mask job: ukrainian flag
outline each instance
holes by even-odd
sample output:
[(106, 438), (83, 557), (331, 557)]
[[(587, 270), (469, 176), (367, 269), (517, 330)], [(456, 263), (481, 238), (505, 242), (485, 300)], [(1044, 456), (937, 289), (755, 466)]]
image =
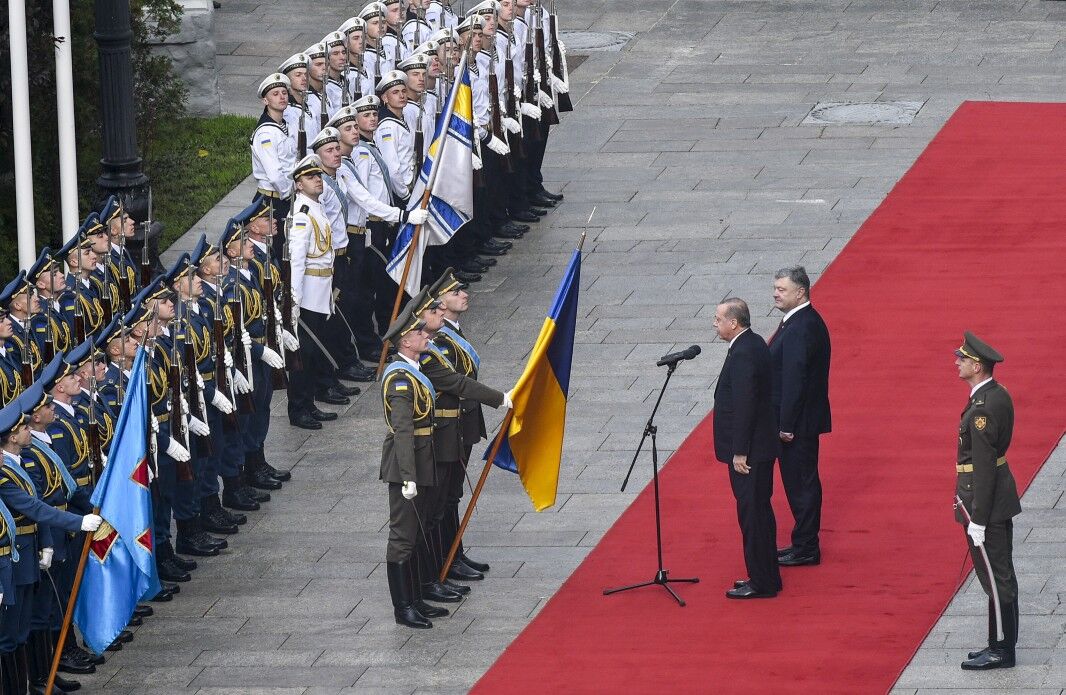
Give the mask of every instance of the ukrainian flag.
[[(408, 211), (420, 206), (427, 186), (432, 186), (428, 206), (429, 217), (420, 234), (418, 246), (412, 258), (405, 291), (413, 297), (421, 287), (422, 260), (426, 246), (445, 244), (473, 215), (473, 158), (475, 130), (473, 123), (472, 93), (468, 67), (464, 59), (449, 97), (449, 107), (439, 116), (434, 135), (419, 176), (413, 187), (408, 206)], [(405, 224), (399, 232), (391, 250), (387, 271), (398, 284), (401, 280), (414, 233), (414, 225)], [(445, 129), (445, 118), (450, 111), (451, 116)]]
[(513, 414), (494, 462), (499, 466), (518, 473), (536, 510), (541, 511), (555, 504), (564, 436), (567, 399), (573, 352), (580, 280), (580, 250), (575, 250), (524, 371), (512, 392)]

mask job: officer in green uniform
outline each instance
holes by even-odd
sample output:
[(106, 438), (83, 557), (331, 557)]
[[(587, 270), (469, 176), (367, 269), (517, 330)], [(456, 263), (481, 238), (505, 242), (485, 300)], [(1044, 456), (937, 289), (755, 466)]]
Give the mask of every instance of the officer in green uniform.
[(387, 576), (396, 622), (401, 625), (421, 629), (432, 628), (431, 617), (443, 617), (449, 613), (446, 609), (430, 606), (422, 600), (416, 564), (413, 560), (417, 544), (425, 542), (422, 524), (426, 511), (417, 499), (418, 493), (436, 485), (433, 444), (435, 391), (430, 381), (420, 370), (419, 357), (428, 345), (430, 337), (423, 322), (403, 310), (386, 332), (385, 339), (397, 347), (397, 353), (382, 374), (381, 385), (385, 419), (389, 430), (383, 445), (380, 479), (388, 484), (390, 526), (386, 557)]
[(967, 541), (979, 581), (989, 597), (988, 647), (978, 652), (971, 652), (961, 666), (963, 670), (982, 670), (1013, 667), (1019, 625), (1018, 584), (1012, 560), (1013, 517), (1021, 512), (1015, 481), (1007, 464), (1006, 453), (1011, 441), (1014, 423), (1013, 401), (1006, 389), (993, 379), (993, 368), (1004, 359), (998, 352), (970, 332), (966, 332), (963, 343), (955, 352), (959, 377), (972, 387), (969, 400), (961, 416), (957, 459), (956, 520), (966, 527)]

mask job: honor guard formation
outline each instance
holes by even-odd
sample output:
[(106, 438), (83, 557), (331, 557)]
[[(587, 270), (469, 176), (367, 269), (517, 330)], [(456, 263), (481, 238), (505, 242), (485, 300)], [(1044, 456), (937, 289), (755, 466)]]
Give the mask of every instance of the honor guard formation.
[[(61, 249), (44, 248), (31, 268), (21, 272), (0, 291), (0, 442), (4, 451), (0, 472), (0, 684), (4, 693), (40, 693), (46, 684), (86, 534), (102, 525), (89, 500), (109, 453), (137, 350), (147, 350), (155, 561), (163, 588), (151, 601), (172, 601), (203, 557), (215, 556), (292, 475), (269, 464), (264, 446), (274, 389), (287, 389), (290, 424), (314, 431), (338, 417), (315, 404), (345, 405), (378, 375), (372, 364), (394, 352), (381, 375), (381, 395), (387, 429), (379, 474), (388, 487), (390, 515), (386, 574), (398, 624), (425, 629), (449, 610), (429, 603), (457, 603), (490, 568), (459, 551), (447, 571), (442, 571), (459, 526), (459, 505), (471, 450), (486, 434), (481, 406), (510, 407), (510, 395), (477, 382), (481, 358), (458, 322), (470, 303), (468, 289), (563, 196), (545, 191), (540, 170), (550, 129), (570, 107), (564, 52), (553, 11), (529, 0), (485, 0), (462, 15), (447, 1), (372, 2), (320, 42), (286, 59), (257, 88), (265, 109), (249, 143), (258, 195), (214, 237), (206, 236), (160, 275), (144, 254), (136, 261), (125, 242), (153, 219), (134, 220), (124, 199), (112, 195)], [(474, 215), (446, 244), (427, 249), (422, 277), (430, 282), (393, 317), (398, 287), (384, 266), (401, 225), (425, 223), (428, 212), (407, 203), (466, 55), (474, 116)], [(90, 674), (106, 657), (86, 650), (72, 630), (58, 662), (62, 674)], [(61, 674), (54, 692), (75, 691), (78, 683)], [(130, 623), (138, 626), (154, 609), (139, 604)], [(119, 650), (134, 637), (125, 630), (107, 650)]]

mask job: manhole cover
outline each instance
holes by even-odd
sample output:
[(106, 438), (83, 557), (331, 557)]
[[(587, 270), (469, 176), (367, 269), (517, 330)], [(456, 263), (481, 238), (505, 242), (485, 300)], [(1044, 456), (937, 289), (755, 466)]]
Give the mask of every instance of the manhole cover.
[(560, 31), (560, 38), (565, 45), (568, 52), (605, 51), (618, 52), (634, 36), (636, 32), (616, 31), (593, 32), (589, 31)]
[(894, 101), (890, 102), (824, 102), (816, 105), (801, 123), (805, 125), (869, 124), (903, 125), (911, 123), (925, 102), (907, 101)]

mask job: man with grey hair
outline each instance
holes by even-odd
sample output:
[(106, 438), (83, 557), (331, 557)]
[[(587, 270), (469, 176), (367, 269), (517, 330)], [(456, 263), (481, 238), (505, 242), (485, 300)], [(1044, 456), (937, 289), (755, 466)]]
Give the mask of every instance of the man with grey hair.
[(816, 565), (820, 563), (819, 537), (822, 490), (818, 472), (819, 436), (831, 431), (831, 416), (828, 389), (831, 345), (826, 323), (810, 302), (810, 280), (802, 265), (781, 269), (775, 273), (773, 296), (776, 309), (784, 313), (780, 325), (769, 341), (772, 370), (772, 399), (779, 425), (781, 477), (795, 523), (791, 536), (791, 545), (778, 551), (779, 563), (784, 566)]
[(720, 338), (729, 342), (729, 349), (715, 388), (714, 401), (714, 446), (716, 459), (727, 464), (731, 487), (737, 502), (737, 514), (742, 533), (744, 556), (749, 579), (737, 582), (725, 595), (732, 599), (773, 598), (781, 588), (781, 580), (776, 553), (776, 524), (771, 504), (773, 462), (779, 453), (778, 427), (771, 397), (771, 369), (769, 348), (761, 337), (750, 329), (750, 312), (746, 303), (739, 298), (728, 298), (718, 305), (713, 324)]

